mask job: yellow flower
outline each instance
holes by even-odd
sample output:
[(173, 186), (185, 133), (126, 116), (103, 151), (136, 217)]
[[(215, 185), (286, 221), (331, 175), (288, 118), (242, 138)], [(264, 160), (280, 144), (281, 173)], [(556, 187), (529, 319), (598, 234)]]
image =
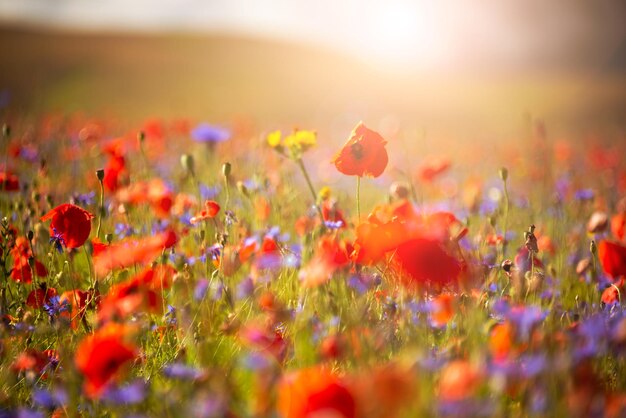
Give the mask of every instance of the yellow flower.
[(327, 200), (331, 195), (331, 191), (330, 187), (326, 186), (324, 186), (319, 192), (319, 198), (322, 200)]
[(304, 130), (298, 130), (293, 133), (285, 138), (285, 146), (293, 151), (297, 150), (302, 152), (316, 145), (316, 132), (312, 131)]
[(281, 133), (279, 130), (275, 131), (274, 131), (267, 135), (267, 141), (270, 146), (270, 147), (275, 148), (279, 146), (281, 142)]

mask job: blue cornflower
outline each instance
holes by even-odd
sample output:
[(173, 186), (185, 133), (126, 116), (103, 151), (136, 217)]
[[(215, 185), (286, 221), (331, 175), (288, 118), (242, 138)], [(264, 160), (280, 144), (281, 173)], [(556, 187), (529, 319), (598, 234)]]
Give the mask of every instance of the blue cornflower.
[(53, 226), (53, 233), (51, 237), (49, 242), (54, 245), (55, 249), (56, 248), (59, 253), (63, 253), (63, 247), (66, 246), (66, 242), (62, 234), (58, 233), (58, 231)]
[(211, 125), (207, 123), (199, 123), (191, 132), (191, 136), (193, 140), (197, 142), (208, 143), (219, 143), (229, 140), (231, 135), (230, 131), (224, 128), (219, 127)]
[(60, 313), (64, 312), (69, 311), (70, 306), (67, 300), (64, 300), (62, 304), (58, 295), (49, 299), (48, 303), (43, 306), (43, 309), (47, 312), (50, 317), (57, 317)]

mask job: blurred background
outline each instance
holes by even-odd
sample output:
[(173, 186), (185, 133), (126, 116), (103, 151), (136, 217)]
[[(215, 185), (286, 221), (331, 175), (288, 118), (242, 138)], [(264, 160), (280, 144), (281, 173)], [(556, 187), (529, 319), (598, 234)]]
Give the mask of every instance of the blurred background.
[(0, 0), (0, 107), (34, 115), (50, 111), (83, 113), (138, 121), (153, 117), (186, 117), (211, 121), (248, 120), (261, 130), (294, 125), (329, 131), (349, 129), (360, 119), (381, 130), (410, 129), (418, 137), (497, 141), (518, 138), (531, 120), (543, 119), (551, 135), (568, 138), (600, 134), (623, 141), (626, 123), (626, 3), (622, 0), (524, 0), (431, 1), (427, 0), (263, 1), (225, 0)]

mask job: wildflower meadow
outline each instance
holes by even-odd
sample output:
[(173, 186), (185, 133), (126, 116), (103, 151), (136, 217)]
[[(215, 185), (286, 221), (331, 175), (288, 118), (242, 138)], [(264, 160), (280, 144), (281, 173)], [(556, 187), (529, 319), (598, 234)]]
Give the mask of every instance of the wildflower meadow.
[(626, 142), (594, 138), (578, 142), (552, 139), (543, 123), (535, 120), (521, 144), (484, 148), (466, 141), (455, 152), (409, 153), (399, 144), (420, 140), (400, 128), (383, 132), (358, 119), (337, 138), (317, 134), (315, 127), (258, 131), (231, 122), (155, 118), (128, 128), (105, 118), (52, 114), (32, 118), (11, 114), (2, 127), (0, 186), (0, 417), (9, 417), (316, 417), (622, 417), (626, 415), (626, 318), (623, 297), (626, 272)]

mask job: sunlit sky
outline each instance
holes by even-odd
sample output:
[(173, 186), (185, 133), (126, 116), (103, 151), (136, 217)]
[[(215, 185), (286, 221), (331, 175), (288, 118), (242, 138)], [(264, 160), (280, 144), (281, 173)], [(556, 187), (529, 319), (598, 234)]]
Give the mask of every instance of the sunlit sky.
[(291, 0), (0, 0), (0, 21), (7, 23), (22, 23), (97, 31), (101, 30), (198, 32), (223, 33), (257, 36), (312, 43), (345, 51), (384, 66), (406, 66), (429, 69), (447, 69), (459, 66), (516, 68), (537, 67), (602, 67), (626, 39), (626, 3), (622, 0), (525, 0), (521, 1), (497, 0), (343, 0), (295, 1)]

